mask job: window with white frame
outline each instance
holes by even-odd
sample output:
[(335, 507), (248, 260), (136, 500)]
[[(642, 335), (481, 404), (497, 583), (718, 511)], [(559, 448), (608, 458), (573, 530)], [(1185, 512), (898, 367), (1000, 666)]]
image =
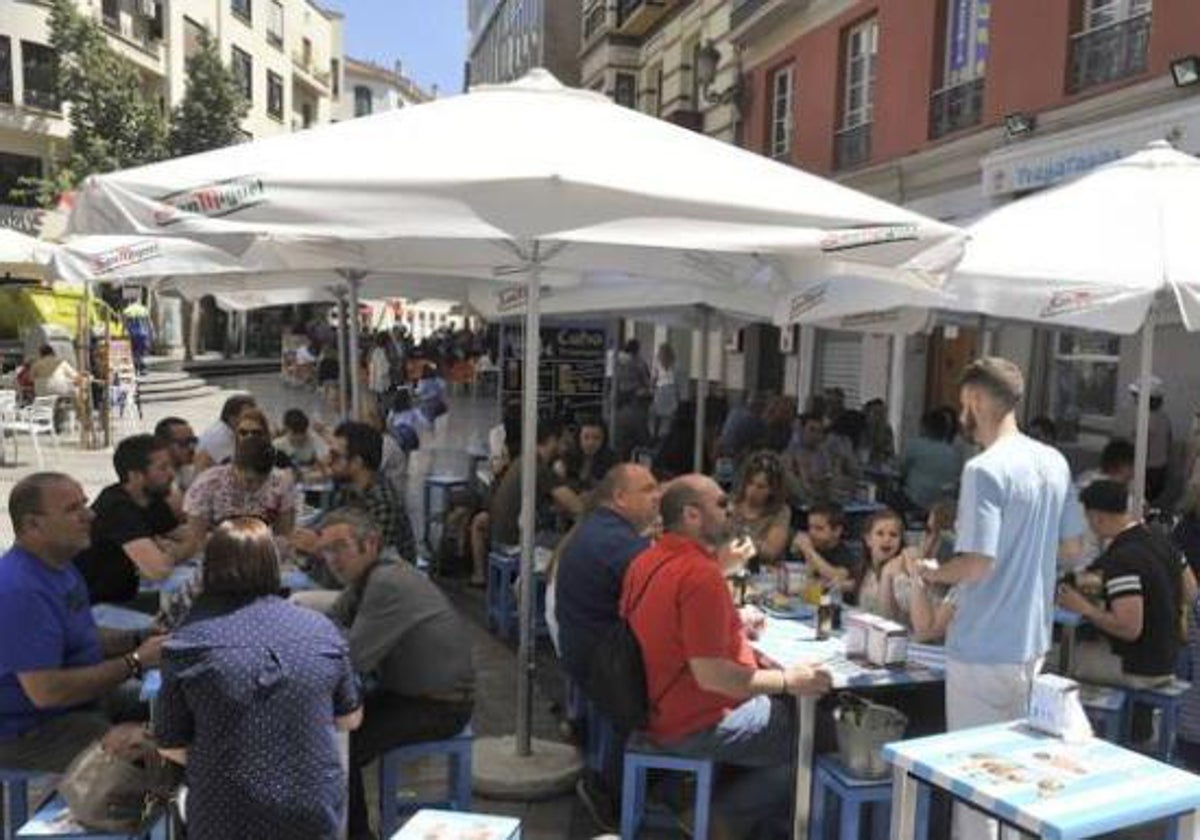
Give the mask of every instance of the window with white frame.
[(876, 72), (876, 61), (878, 41), (878, 21), (874, 17), (849, 29), (846, 34), (845, 47), (845, 65), (843, 109), (843, 128), (852, 128), (870, 123), (872, 119), (873, 97)]
[(775, 71), (771, 77), (771, 105), (770, 146), (771, 156), (776, 159), (790, 156), (792, 148), (793, 118), (793, 67), (789, 65)]
[(1112, 420), (1117, 412), (1117, 387), (1120, 347), (1120, 337), (1106, 333), (1078, 331), (1058, 333), (1055, 342), (1054, 369), (1054, 405), (1057, 416), (1068, 421), (1103, 424)]
[(247, 103), (253, 104), (253, 59), (249, 53), (235, 46), (231, 50), (231, 69), (233, 76)]
[(282, 48), (284, 43), (284, 11), (282, 3), (278, 0), (272, 0), (269, 9), (269, 14), (267, 30), (267, 39), (269, 43), (278, 48)]
[(1122, 22), (1151, 12), (1152, 0), (1084, 0), (1084, 31), (1090, 31)]

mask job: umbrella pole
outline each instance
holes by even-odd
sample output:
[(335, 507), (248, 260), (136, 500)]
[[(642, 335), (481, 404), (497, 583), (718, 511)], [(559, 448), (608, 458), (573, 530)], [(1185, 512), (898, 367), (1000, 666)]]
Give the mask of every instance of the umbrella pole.
[(535, 591), (533, 554), (535, 543), (536, 509), (538, 393), (538, 375), (540, 351), (540, 282), (542, 269), (539, 243), (534, 241), (528, 267), (522, 386), (523, 394), (521, 467), (522, 505), (520, 511), (520, 615), (517, 686), (517, 755), (525, 758), (532, 754), (532, 688), (534, 665), (533, 634)]
[(359, 313), (359, 291), (360, 277), (356, 274), (351, 274), (348, 279), (349, 291), (349, 367), (351, 407), (350, 415), (352, 419), (361, 421), (360, 376), (359, 354), (360, 348), (359, 328), (360, 324)]
[(1144, 516), (1147, 502), (1146, 493), (1146, 474), (1148, 463), (1148, 444), (1150, 409), (1150, 382), (1152, 371), (1155, 325), (1155, 314), (1152, 305), (1142, 330), (1140, 367), (1135, 442), (1135, 455), (1134, 474), (1130, 497), (1131, 510), (1135, 515)]
[(706, 406), (708, 386), (708, 368), (710, 352), (710, 309), (706, 306), (702, 306), (701, 333), (701, 353), (696, 390), (694, 471), (701, 474), (704, 469), (705, 454)]
[(895, 333), (892, 338), (892, 351), (888, 401), (889, 419), (896, 440), (900, 439), (903, 425), (905, 389), (904, 379), (906, 355), (906, 336), (900, 333)]
[(346, 293), (345, 289), (338, 289), (336, 293), (337, 301), (337, 330), (336, 334), (339, 360), (338, 369), (338, 407), (340, 420), (344, 420), (348, 417), (346, 396), (348, 385), (347, 354), (347, 343), (346, 339), (347, 327), (347, 314)]

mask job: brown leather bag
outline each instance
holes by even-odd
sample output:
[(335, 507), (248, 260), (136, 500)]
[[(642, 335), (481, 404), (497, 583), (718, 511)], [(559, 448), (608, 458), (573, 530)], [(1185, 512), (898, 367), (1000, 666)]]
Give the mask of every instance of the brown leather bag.
[(73, 818), (85, 828), (111, 832), (134, 832), (140, 829), (155, 808), (166, 803), (181, 780), (182, 768), (161, 757), (152, 738), (147, 735), (125, 754), (119, 755), (106, 750), (102, 741), (94, 741), (72, 761), (58, 786), (58, 790), (66, 802)]

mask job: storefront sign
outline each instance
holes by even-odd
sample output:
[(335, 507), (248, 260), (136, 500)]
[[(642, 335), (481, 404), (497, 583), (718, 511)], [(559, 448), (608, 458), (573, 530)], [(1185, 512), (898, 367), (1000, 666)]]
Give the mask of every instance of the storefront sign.
[(1195, 153), (1200, 146), (1200, 108), (1194, 102), (1182, 107), (1176, 105), (1141, 112), (1133, 116), (1091, 126), (1085, 131), (1077, 130), (1016, 143), (993, 152), (982, 160), (983, 191), (986, 196), (999, 196), (1041, 189), (1079, 177), (1097, 168), (1135, 153), (1153, 141), (1167, 139), (1182, 151)]
[(29, 208), (0, 204), (0, 228), (7, 228), (34, 237), (39, 237), (43, 229), (46, 211), (38, 208)]

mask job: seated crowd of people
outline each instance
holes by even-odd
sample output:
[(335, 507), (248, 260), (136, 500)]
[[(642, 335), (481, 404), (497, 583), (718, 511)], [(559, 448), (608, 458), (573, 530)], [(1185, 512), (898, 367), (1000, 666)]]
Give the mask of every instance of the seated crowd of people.
[[(437, 584), (417, 568), (417, 544), (405, 503), (404, 472), (389, 472), (389, 458), (404, 451), (386, 422), (344, 422), (330, 431), (293, 408), (277, 430), (250, 396), (234, 396), (202, 436), (177, 417), (118, 443), (112, 458), (117, 480), (90, 503), (73, 477), (57, 473), (35, 473), (13, 487), (8, 507), (17, 541), (0, 559), (0, 767), (62, 772), (82, 749), (98, 738), (119, 753), (141, 738), (148, 712), (131, 683), (154, 667), (164, 675), (152, 732), (163, 755), (186, 768), (189, 837), (334, 838), (346, 814), (351, 839), (371, 837), (362, 768), (397, 745), (452, 736), (469, 723), (476, 703), (471, 645), (462, 620)], [(826, 695), (833, 679), (820, 665), (779, 667), (756, 654), (751, 644), (764, 625), (764, 611), (738, 602), (735, 577), (775, 580), (784, 565), (803, 564), (808, 582), (851, 606), (903, 623), (920, 642), (938, 643), (971, 599), (937, 570), (956, 553), (956, 493), (969, 448), (950, 409), (926, 413), (918, 436), (898, 446), (879, 400), (858, 412), (839, 406), (835, 393), (803, 414), (753, 398), (726, 418), (715, 453), (734, 462), (733, 482), (616, 453), (602, 420), (582, 417), (570, 431), (548, 420), (536, 429), (536, 530), (557, 535), (547, 582), (547, 619), (564, 674), (586, 695), (594, 689), (593, 656), (613, 627), (626, 620), (642, 649), (650, 713), (646, 728), (617, 737), (600, 773), (582, 778), (577, 791), (602, 827), (613, 824), (626, 736), (642, 747), (719, 762), (713, 813), (730, 837), (783, 837), (789, 832), (795, 747), (793, 697)], [(1111, 442), (1097, 472), (1079, 478), (1079, 501), (1093, 536), (1085, 568), (1063, 566), (1058, 603), (1085, 618), (1094, 635), (1077, 645), (1073, 675), (1088, 682), (1145, 688), (1172, 679), (1186, 630), (1197, 650), (1196, 579), (1181, 552), (1160, 530), (1127, 512), (1133, 457), (1127, 442)], [(521, 535), (521, 424), (506, 415), (495, 451), (490, 497), (463, 526), (468, 582), (482, 586), (489, 551), (519, 546)], [(99, 629), (89, 607), (115, 603), (158, 614), (150, 630), (134, 632)], [(315, 477), (333, 484), (325, 512), (305, 517), (303, 485)], [(852, 521), (846, 505), (866, 478), (885, 489), (867, 514)], [(321, 588), (283, 599), (281, 571), (294, 563)], [(1179, 752), (1200, 766), (1200, 697), (1193, 726), (1185, 713)], [(163, 598), (154, 587), (198, 557), (200, 570), (185, 586)], [(652, 411), (668, 442), (683, 407), (677, 400)], [(350, 775), (343, 785), (333, 734), (350, 732)]]

